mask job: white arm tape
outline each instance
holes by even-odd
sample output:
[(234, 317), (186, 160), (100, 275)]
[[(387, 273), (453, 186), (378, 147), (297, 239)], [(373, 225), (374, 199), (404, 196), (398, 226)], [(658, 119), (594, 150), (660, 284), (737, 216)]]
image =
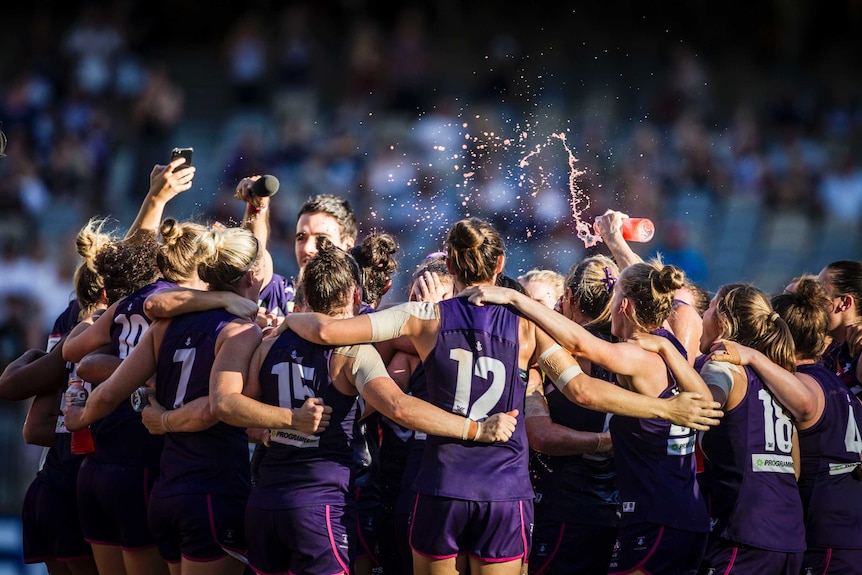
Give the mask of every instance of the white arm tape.
[(352, 371), (356, 388), (361, 395), (367, 383), (374, 379), (382, 377), (390, 377), (383, 362), (374, 346), (367, 344), (362, 344), (355, 346), (351, 346), (351, 353), (345, 354), (354, 356)]
[(538, 359), (539, 363), (543, 364), (548, 358), (559, 350), (564, 349), (558, 344), (554, 344), (543, 353), (542, 353)]
[(554, 380), (554, 384), (561, 392), (569, 382), (572, 379), (583, 372), (579, 365), (576, 363), (567, 369), (557, 377)]
[(711, 360), (704, 363), (700, 373), (707, 386), (713, 386), (719, 388), (725, 393), (726, 398), (729, 394), (733, 387), (734, 379), (734, 372), (739, 373), (740, 367), (729, 362), (715, 361)]
[(432, 302), (407, 302), (382, 310), (368, 314), (371, 324), (372, 336), (371, 341), (376, 342), (389, 340), (397, 338), (401, 335), (402, 328), (411, 315), (424, 320), (436, 318), (436, 305)]

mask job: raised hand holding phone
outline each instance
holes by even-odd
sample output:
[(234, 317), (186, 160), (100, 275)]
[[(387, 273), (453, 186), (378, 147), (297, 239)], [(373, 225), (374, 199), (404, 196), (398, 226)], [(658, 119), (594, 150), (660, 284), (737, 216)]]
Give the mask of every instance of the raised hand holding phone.
[(192, 166), (193, 148), (189, 147), (184, 148), (173, 148), (171, 155), (171, 162), (179, 158), (183, 158), (185, 161), (174, 168), (174, 172), (178, 171), (177, 170)]

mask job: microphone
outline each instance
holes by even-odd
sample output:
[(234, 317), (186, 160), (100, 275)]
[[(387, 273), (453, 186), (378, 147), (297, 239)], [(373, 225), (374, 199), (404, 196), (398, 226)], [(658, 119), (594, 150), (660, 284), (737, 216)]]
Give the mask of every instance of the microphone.
[(250, 189), (250, 193), (255, 196), (262, 197), (268, 197), (276, 194), (279, 188), (279, 181), (275, 176), (269, 175), (264, 175), (253, 183)]

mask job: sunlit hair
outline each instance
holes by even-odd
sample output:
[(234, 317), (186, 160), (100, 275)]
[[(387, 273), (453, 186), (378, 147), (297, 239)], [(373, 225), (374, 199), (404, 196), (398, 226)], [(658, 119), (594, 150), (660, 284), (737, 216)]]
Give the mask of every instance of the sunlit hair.
[(580, 312), (592, 319), (587, 326), (603, 333), (610, 333), (610, 309), (609, 305), (613, 294), (613, 290), (620, 273), (617, 265), (614, 260), (602, 254), (598, 254), (584, 259), (570, 268), (565, 280), (564, 289), (571, 290), (573, 300)]
[(181, 223), (172, 218), (167, 218), (161, 223), (159, 231), (161, 238), (157, 258), (157, 262), (162, 275), (166, 280), (177, 283), (190, 279), (193, 275), (197, 267), (197, 240), (200, 235), (206, 232), (208, 228), (200, 224), (189, 222)]
[(89, 317), (95, 310), (102, 299), (105, 288), (105, 282), (97, 270), (95, 260), (99, 252), (115, 241), (112, 235), (105, 231), (106, 219), (92, 218), (79, 232), (76, 237), (76, 250), (82, 259), (75, 271), (73, 279), (76, 297), (80, 308), (79, 319)]
[(549, 284), (552, 288), (555, 302), (563, 295), (565, 288), (565, 276), (554, 270), (548, 269), (532, 269), (524, 274), (517, 277), (517, 279), (522, 285), (528, 282), (532, 282)]
[(620, 290), (622, 296), (629, 298), (633, 304), (633, 310), (632, 321), (640, 328), (646, 331), (651, 331), (660, 327), (669, 316), (673, 308), (673, 298), (674, 292), (685, 284), (685, 276), (683, 271), (676, 266), (663, 264), (659, 257), (646, 262), (639, 262), (631, 265), (622, 270), (615, 286), (615, 290)]
[(374, 308), (379, 304), (387, 288), (391, 283), (391, 277), (399, 265), (395, 256), (400, 248), (394, 236), (384, 232), (375, 232), (365, 237), (359, 245), (353, 247), (349, 251), (363, 271), (363, 301)]
[(297, 215), (297, 221), (303, 214), (310, 214), (321, 213), (329, 215), (335, 219), (340, 229), (342, 238), (348, 237), (355, 239), (357, 236), (357, 227), (355, 214), (350, 204), (346, 199), (330, 194), (320, 194), (308, 199), (301, 207)]
[(259, 242), (248, 229), (234, 227), (222, 229), (214, 229), (208, 230), (198, 236), (198, 274), (201, 280), (207, 283), (212, 290), (219, 290), (236, 291), (241, 280), (248, 272), (252, 270), (259, 258)]
[(79, 306), (79, 310), (78, 320), (83, 319), (90, 316), (98, 307), (102, 300), (104, 291), (104, 283), (102, 279), (96, 271), (88, 266), (86, 262), (81, 262), (75, 270), (73, 278), (73, 282), (75, 290), (75, 296)]
[(311, 310), (329, 315), (341, 313), (345, 308), (351, 306), (356, 288), (361, 285), (361, 275), (359, 266), (350, 254), (334, 245), (328, 237), (317, 236), (317, 253), (309, 259), (302, 273), (300, 289), (303, 291), (306, 303)]
[(833, 288), (833, 295), (849, 295), (853, 297), (856, 304), (857, 311), (862, 302), (862, 262), (850, 260), (840, 260), (828, 264), (824, 269), (827, 273), (828, 280), (831, 284)]
[(158, 244), (154, 233), (137, 233), (133, 239), (116, 241), (105, 246), (99, 251), (94, 260), (96, 270), (103, 280), (107, 299), (109, 304), (129, 295), (144, 286), (155, 281), (159, 276), (159, 271), (156, 259)]
[(795, 371), (795, 348), (790, 329), (784, 319), (774, 310), (770, 301), (766, 294), (753, 285), (745, 283), (732, 283), (720, 287), (715, 297), (716, 305), (715, 309), (716, 317), (721, 328), (720, 338), (728, 339), (758, 350), (774, 362), (790, 371)]
[(830, 300), (824, 288), (817, 281), (815, 276), (809, 275), (794, 279), (795, 287), (793, 292), (784, 292), (773, 296), (771, 302), (774, 309), (787, 323), (795, 345), (796, 360), (819, 359), (827, 345), (828, 317), (827, 310)]
[(474, 217), (456, 222), (451, 228), (447, 238), (447, 249), (448, 259), (452, 265), (454, 275), (465, 287), (481, 282), (491, 281), (495, 274), (498, 258), (505, 254), (505, 248), (502, 238), (494, 228), (486, 221)]

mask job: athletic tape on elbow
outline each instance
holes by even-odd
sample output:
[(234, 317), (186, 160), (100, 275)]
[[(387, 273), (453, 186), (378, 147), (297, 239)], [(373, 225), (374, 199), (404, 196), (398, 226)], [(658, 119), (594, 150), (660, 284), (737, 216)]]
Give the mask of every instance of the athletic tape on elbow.
[(582, 371), (576, 361), (572, 358), (571, 354), (559, 345), (555, 344), (543, 353), (539, 358), (539, 364), (545, 373), (554, 383), (557, 388), (562, 390), (571, 379), (581, 373)]

